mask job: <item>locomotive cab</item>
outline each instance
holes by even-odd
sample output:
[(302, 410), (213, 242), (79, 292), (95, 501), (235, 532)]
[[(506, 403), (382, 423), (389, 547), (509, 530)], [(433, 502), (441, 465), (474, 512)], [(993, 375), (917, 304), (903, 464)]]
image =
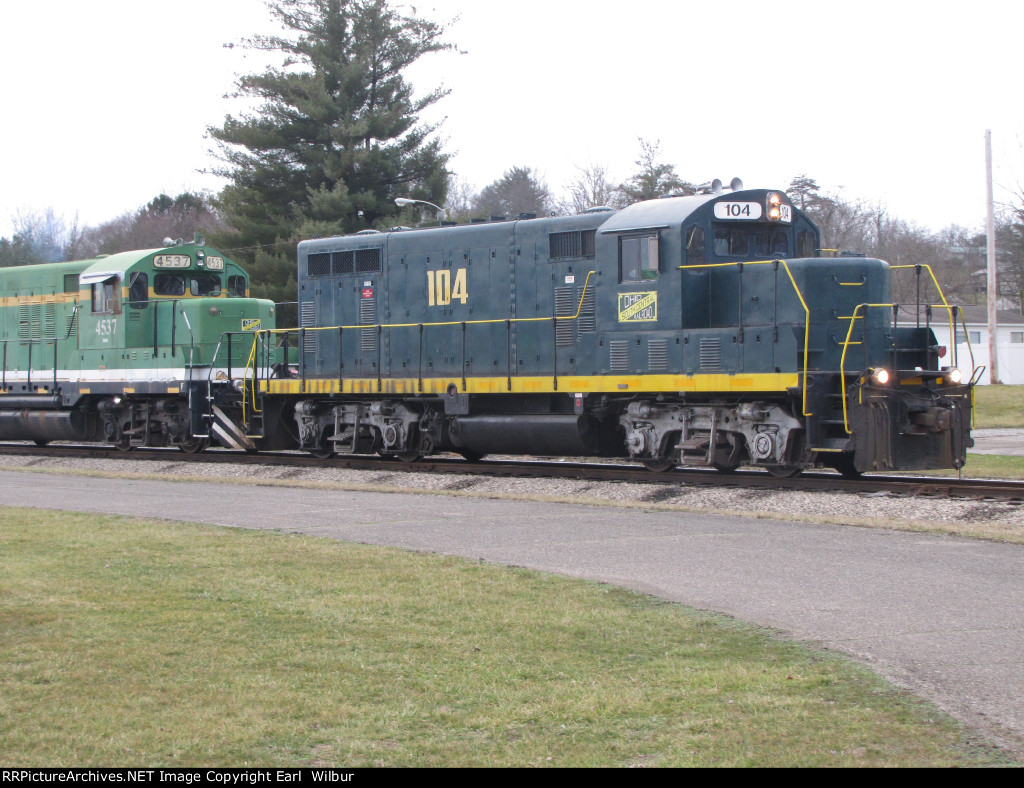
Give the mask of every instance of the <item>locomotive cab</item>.
[(248, 275), (236, 264), (197, 238), (195, 242), (161, 249), (120, 253), (89, 261), (26, 267), (0, 281), (18, 307), (5, 309), (3, 385), (0, 389), (0, 439), (106, 441), (123, 448), (139, 445), (176, 445), (189, 452), (205, 448), (212, 436), (227, 445), (251, 448), (252, 442), (229, 414), (240, 389), (236, 381), (256, 374), (251, 359), (262, 330), (274, 328), (274, 304), (248, 297)]

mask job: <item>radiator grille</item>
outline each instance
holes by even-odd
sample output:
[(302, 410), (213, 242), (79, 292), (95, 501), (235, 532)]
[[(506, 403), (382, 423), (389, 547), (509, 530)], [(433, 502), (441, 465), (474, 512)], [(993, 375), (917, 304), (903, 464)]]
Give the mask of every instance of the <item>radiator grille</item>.
[(375, 298), (365, 298), (360, 301), (360, 325), (373, 325), (373, 328), (361, 329), (360, 333), (361, 337), (360, 348), (362, 352), (366, 352), (375, 351), (377, 339)]
[(610, 370), (613, 372), (625, 372), (629, 371), (629, 341), (612, 341), (609, 343), (610, 361)]
[[(300, 327), (308, 328), (315, 325), (315, 302), (310, 301), (301, 303), (300, 310)], [(316, 340), (317, 332), (311, 331), (307, 331), (305, 334), (302, 351), (308, 353), (315, 353), (317, 349)]]
[(699, 357), (701, 370), (716, 371), (721, 369), (721, 344), (719, 338), (701, 338), (700, 342)]
[(595, 244), (596, 230), (586, 230), (584, 231), (573, 231), (554, 233), (549, 234), (549, 259), (581, 258), (593, 258), (595, 253)]
[(307, 261), (307, 276), (312, 277), (318, 277), (333, 276), (356, 273), (373, 273), (381, 271), (381, 249), (367, 249), (318, 253), (310, 254)]
[(648, 363), (650, 371), (664, 371), (668, 369), (668, 342), (664, 339), (650, 339), (648, 346)]
[(596, 289), (591, 285), (582, 296), (583, 298), (578, 325), (579, 332), (592, 332), (596, 331)]
[[(555, 288), (555, 308), (557, 316), (571, 318), (575, 316), (576, 310), (576, 290), (574, 286), (564, 286)], [(575, 341), (575, 320), (570, 319), (556, 321), (556, 341), (558, 346), (572, 346)]]
[(331, 255), (328, 253), (318, 253), (309, 255), (307, 263), (307, 276), (314, 277), (326, 276), (330, 274), (331, 266)]

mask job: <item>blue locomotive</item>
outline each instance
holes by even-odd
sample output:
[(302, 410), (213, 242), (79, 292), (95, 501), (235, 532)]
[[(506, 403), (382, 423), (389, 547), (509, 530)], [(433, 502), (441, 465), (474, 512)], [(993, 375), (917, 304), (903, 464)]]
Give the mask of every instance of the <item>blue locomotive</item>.
[[(398, 229), (302, 242), (298, 252), (299, 324), (295, 377), (262, 381), (263, 397), (294, 413), (300, 446), (317, 455), (376, 452), (409, 460), (444, 450), (475, 458), (491, 453), (632, 458), (654, 469), (705, 465), (724, 471), (752, 465), (782, 476), (823, 465), (851, 475), (867, 471), (960, 468), (969, 448), (973, 380), (937, 345), (931, 323), (957, 321), (957, 310), (938, 295), (936, 303), (892, 304), (891, 267), (879, 259), (821, 256), (818, 228), (781, 191), (725, 189), (717, 182), (695, 196), (673, 197), (568, 217), (531, 217), (426, 229)], [(924, 278), (931, 272), (919, 266), (907, 274)]]

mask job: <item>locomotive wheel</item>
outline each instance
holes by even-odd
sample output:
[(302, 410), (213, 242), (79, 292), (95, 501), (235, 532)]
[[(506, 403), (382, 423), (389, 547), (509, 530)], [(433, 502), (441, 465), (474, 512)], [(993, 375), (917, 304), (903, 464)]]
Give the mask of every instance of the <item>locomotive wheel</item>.
[(677, 467), (677, 463), (673, 460), (645, 460), (643, 463), (644, 467), (648, 470), (655, 473), (665, 473), (673, 470)]
[(210, 443), (209, 438), (193, 438), (192, 440), (177, 444), (178, 448), (185, 453), (190, 454), (197, 454), (202, 452), (209, 447)]
[(120, 439), (113, 444), (115, 448), (119, 451), (125, 452), (129, 451), (133, 448), (131, 444), (131, 436), (123, 434)]
[(48, 445), (49, 445), (50, 441), (48, 440), (35, 440), (34, 443), (37, 447), (44, 447)]
[(326, 429), (321, 436), (320, 444), (318, 448), (309, 450), (311, 456), (321, 459), (328, 459), (334, 456), (337, 443), (331, 439), (334, 434), (333, 430), (327, 431)]
[(477, 462), (484, 458), (486, 454), (469, 450), (462, 450), (458, 452), (467, 462)]
[(416, 452), (402, 452), (395, 455), (398, 459), (404, 463), (412, 463), (421, 459), (423, 455)]
[(715, 463), (711, 466), (718, 472), (724, 474), (731, 474), (735, 473), (738, 469), (739, 465), (732, 465), (717, 463)]
[(803, 469), (799, 467), (785, 466), (766, 466), (765, 469), (769, 474), (777, 478), (793, 478), (800, 475), (803, 471)]

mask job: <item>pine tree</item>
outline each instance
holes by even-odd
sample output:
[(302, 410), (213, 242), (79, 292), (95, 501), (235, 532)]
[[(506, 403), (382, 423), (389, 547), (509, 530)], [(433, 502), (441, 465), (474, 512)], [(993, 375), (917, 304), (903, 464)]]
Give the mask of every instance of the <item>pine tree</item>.
[(673, 194), (690, 195), (696, 193), (693, 185), (680, 179), (673, 165), (657, 161), (660, 154), (660, 142), (651, 142), (639, 137), (641, 149), (641, 157), (635, 162), (641, 169), (617, 189), (616, 202), (623, 207), (641, 201), (655, 199)]
[(552, 201), (546, 184), (535, 175), (531, 168), (516, 166), (505, 172), (503, 177), (484, 188), (473, 202), (473, 212), (477, 217), (504, 216), (508, 218), (515, 218), (521, 214), (547, 215), (550, 211)]
[(245, 43), (252, 48), (284, 54), (283, 65), (240, 78), (236, 95), (263, 100), (256, 114), (227, 118), (222, 126), (209, 129), (224, 165), (216, 171), (231, 180), (218, 197), (220, 212), (236, 234), (217, 241), (226, 247), (262, 248), (260, 255), (233, 254), (252, 264), (257, 293), (278, 300), (294, 301), (294, 243), (303, 238), (339, 234), (397, 224), (396, 196), (444, 203), (448, 157), (433, 134), (438, 126), (419, 123), (419, 114), (447, 94), (439, 88), (417, 99), (403, 72), (425, 54), (451, 49), (441, 38), (445, 29), (437, 23), (402, 14), (385, 0), (280, 0), (267, 4), (288, 35), (256, 36)]

